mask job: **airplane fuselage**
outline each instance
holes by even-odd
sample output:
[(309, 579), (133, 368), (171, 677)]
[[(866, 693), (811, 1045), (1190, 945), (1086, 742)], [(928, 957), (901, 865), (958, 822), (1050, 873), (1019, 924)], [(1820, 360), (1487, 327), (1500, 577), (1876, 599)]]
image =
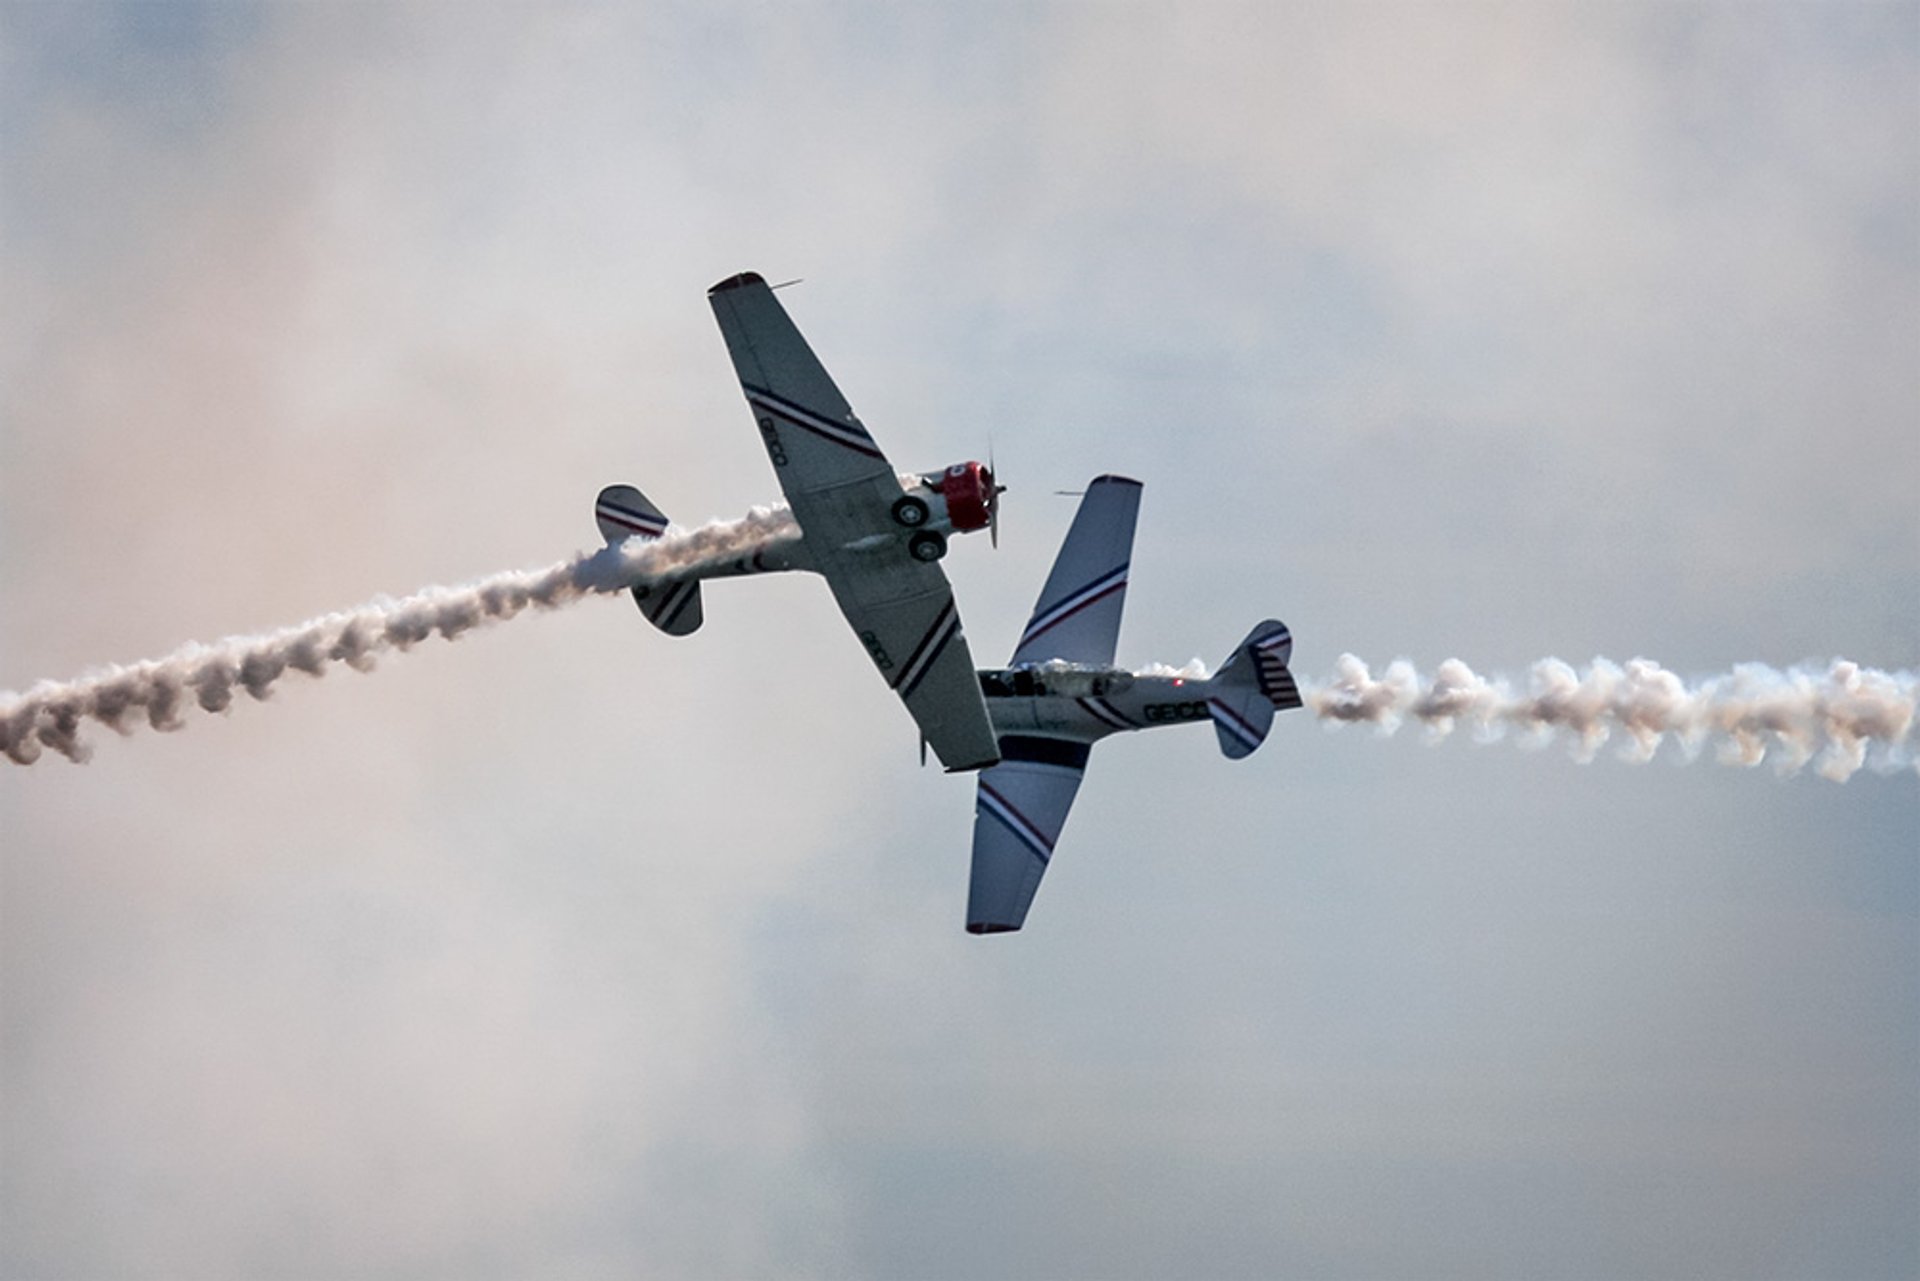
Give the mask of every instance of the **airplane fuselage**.
[[(944, 557), (950, 535), (991, 528), (998, 491), (991, 474), (982, 463), (970, 462), (952, 465), (943, 472), (901, 476), (902, 496), (893, 506), (892, 522), (854, 541), (829, 550), (826, 555), (844, 558), (847, 553), (867, 559), (874, 573), (882, 573), (889, 562), (904, 557), (925, 561)], [(662, 572), (645, 585), (649, 590), (658, 591), (685, 582), (789, 571), (822, 572), (818, 551), (796, 534), (766, 543), (750, 555), (726, 561), (705, 561)], [(663, 518), (657, 527), (620, 523), (605, 531), (610, 539), (636, 532), (655, 537), (666, 528)], [(602, 516), (608, 513), (602, 494)]]
[(1125, 669), (1053, 664), (982, 670), (979, 676), (993, 728), (1000, 735), (1037, 735), (1090, 743), (1115, 733), (1190, 722), (1209, 723), (1208, 699), (1212, 682), (1205, 678), (1135, 673)]

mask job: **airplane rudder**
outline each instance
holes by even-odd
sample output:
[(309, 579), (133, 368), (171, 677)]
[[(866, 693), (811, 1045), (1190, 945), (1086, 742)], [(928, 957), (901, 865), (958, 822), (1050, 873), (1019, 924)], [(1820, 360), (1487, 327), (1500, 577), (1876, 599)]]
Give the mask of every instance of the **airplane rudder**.
[(1222, 753), (1232, 759), (1242, 759), (1258, 748), (1268, 734), (1275, 712), (1304, 705), (1289, 667), (1292, 645), (1291, 631), (1278, 619), (1265, 619), (1255, 626), (1224, 663), (1211, 683), (1208, 705)]
[(1217, 678), (1229, 683), (1255, 687), (1274, 709), (1285, 710), (1302, 706), (1302, 701), (1289, 667), (1292, 650), (1292, 636), (1289, 628), (1278, 619), (1266, 619), (1256, 625), (1223, 665)]

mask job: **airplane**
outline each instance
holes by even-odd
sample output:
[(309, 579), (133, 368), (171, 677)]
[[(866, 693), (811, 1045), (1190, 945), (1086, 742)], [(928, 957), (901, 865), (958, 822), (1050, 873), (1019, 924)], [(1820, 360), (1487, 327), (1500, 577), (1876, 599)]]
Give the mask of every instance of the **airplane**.
[[(764, 279), (747, 271), (712, 285), (707, 295), (755, 422), (802, 538), (765, 547), (755, 555), (637, 585), (632, 593), (645, 618), (669, 635), (688, 635), (702, 626), (701, 579), (800, 570), (819, 572), (874, 664), (918, 724), (922, 738), (949, 772), (977, 770), (997, 763), (1000, 754), (948, 580), (939, 566), (951, 535), (985, 529), (996, 543), (1000, 487), (988, 466), (971, 460), (932, 474), (901, 476), (875, 443)], [(596, 523), (610, 547), (631, 538), (658, 539), (669, 527), (666, 515), (632, 485), (611, 485), (595, 500)]]
[(1221, 751), (1231, 760), (1247, 757), (1264, 741), (1275, 712), (1303, 706), (1290, 668), (1292, 634), (1278, 619), (1259, 622), (1211, 678), (1133, 671), (1113, 665), (1142, 483), (1126, 477), (1104, 474), (1090, 483), (1008, 667), (978, 672), (1002, 759), (978, 774), (966, 929), (977, 936), (1021, 929), (1079, 789), (1093, 743), (1113, 734), (1170, 725), (1211, 722)]

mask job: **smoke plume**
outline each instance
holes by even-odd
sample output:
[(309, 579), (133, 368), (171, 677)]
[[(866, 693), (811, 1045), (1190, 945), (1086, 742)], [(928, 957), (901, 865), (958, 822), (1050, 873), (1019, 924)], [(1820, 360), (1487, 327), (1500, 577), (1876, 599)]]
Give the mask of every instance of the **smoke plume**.
[(1464, 726), (1483, 742), (1514, 734), (1524, 743), (1538, 744), (1564, 734), (1578, 759), (1590, 761), (1609, 740), (1619, 736), (1621, 759), (1646, 762), (1669, 737), (1690, 760), (1711, 744), (1721, 762), (1752, 767), (1770, 759), (1782, 773), (1795, 772), (1817, 757), (1818, 773), (1842, 782), (1866, 764), (1885, 771), (1920, 766), (1912, 749), (1920, 673), (1878, 671), (1838, 658), (1823, 670), (1798, 666), (1783, 672), (1761, 664), (1743, 664), (1692, 685), (1646, 658), (1620, 665), (1598, 658), (1582, 671), (1551, 657), (1533, 664), (1523, 684), (1481, 676), (1458, 659), (1448, 659), (1429, 677), (1404, 660), (1395, 661), (1376, 679), (1359, 657), (1343, 654), (1330, 681), (1305, 690), (1307, 705), (1329, 725), (1363, 721), (1391, 734), (1409, 719), (1422, 723), (1435, 741)]
[(165, 731), (180, 729), (192, 708), (222, 713), (232, 705), (237, 690), (263, 701), (289, 670), (318, 677), (337, 664), (368, 672), (381, 652), (407, 649), (434, 636), (452, 641), (471, 629), (513, 618), (527, 608), (553, 610), (592, 594), (613, 593), (801, 538), (786, 507), (757, 509), (741, 519), (670, 533), (654, 542), (635, 540), (577, 556), (544, 570), (506, 572), (460, 587), (432, 587), (398, 600), (380, 598), (360, 607), (268, 633), (230, 638), (211, 645), (191, 643), (164, 657), (106, 669), (63, 682), (43, 681), (22, 693), (0, 692), (0, 753), (15, 764), (32, 764), (47, 747), (74, 761), (86, 761), (91, 750), (81, 736), (82, 723), (90, 718), (126, 736), (143, 724)]

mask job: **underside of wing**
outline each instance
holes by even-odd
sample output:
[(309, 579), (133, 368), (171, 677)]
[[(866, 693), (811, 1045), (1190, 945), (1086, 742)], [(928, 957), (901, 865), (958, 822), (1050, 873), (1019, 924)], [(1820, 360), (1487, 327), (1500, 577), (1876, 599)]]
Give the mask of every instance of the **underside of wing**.
[(895, 473), (763, 278), (746, 272), (719, 283), (709, 291), (710, 302), (780, 483), (803, 533), (809, 562), (828, 582), (843, 613), (874, 662), (916, 720), (928, 744), (949, 770), (977, 769), (998, 760), (997, 746), (947, 579), (935, 563), (945, 546), (937, 531), (916, 531), (893, 510), (903, 494)]
[(766, 282), (756, 273), (743, 273), (713, 286), (708, 296), (737, 374), (784, 492), (804, 524), (803, 495), (818, 490), (881, 479), (893, 483), (894, 471)]
[[(944, 576), (934, 565), (911, 562), (891, 569), (850, 567), (843, 560), (831, 562), (824, 572), (844, 615), (888, 684), (903, 701), (926, 742), (949, 772), (980, 768), (1000, 759), (998, 748), (953, 597)], [(914, 585), (920, 590), (890, 594), (881, 590), (890, 584)]]
[(1131, 551), (1142, 486), (1129, 478), (1107, 475), (1091, 482), (1014, 654), (1013, 663), (1038, 663), (1053, 659), (1104, 666), (1113, 663), (1126, 590)]
[(1088, 746), (1063, 740), (1008, 736), (1002, 740), (1003, 762), (981, 773), (978, 786), (966, 928), (976, 934), (1011, 932), (1022, 927), (1082, 780), (1089, 750)]

